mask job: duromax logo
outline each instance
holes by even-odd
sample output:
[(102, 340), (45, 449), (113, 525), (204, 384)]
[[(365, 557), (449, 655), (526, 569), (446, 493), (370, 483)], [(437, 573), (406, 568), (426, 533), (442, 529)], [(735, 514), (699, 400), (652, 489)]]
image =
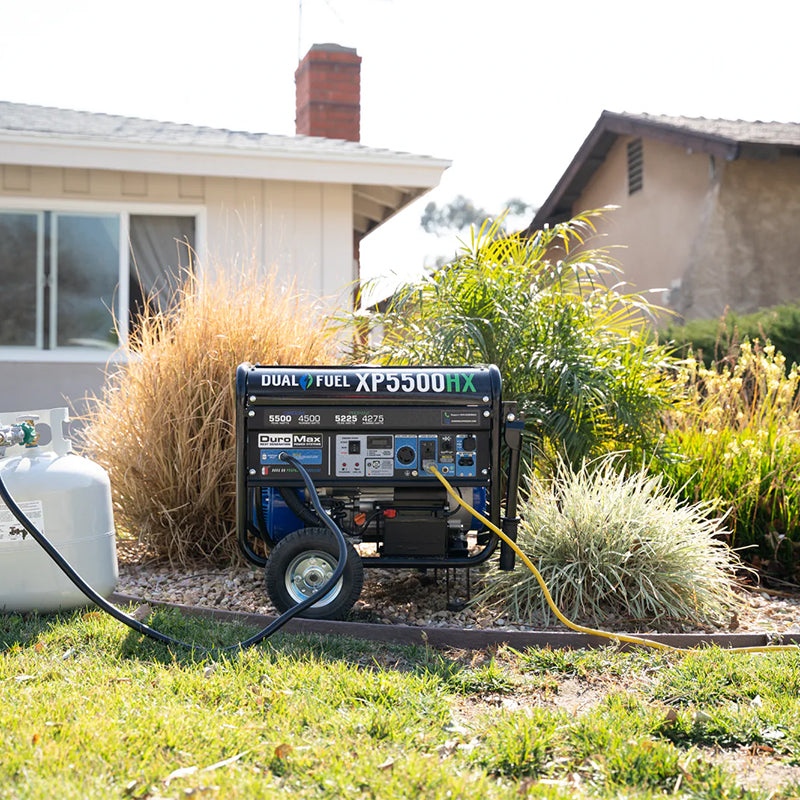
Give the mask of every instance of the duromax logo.
[(306, 374), (300, 377), (300, 383), (302, 390), (307, 390), (314, 382), (314, 377), (310, 374)]

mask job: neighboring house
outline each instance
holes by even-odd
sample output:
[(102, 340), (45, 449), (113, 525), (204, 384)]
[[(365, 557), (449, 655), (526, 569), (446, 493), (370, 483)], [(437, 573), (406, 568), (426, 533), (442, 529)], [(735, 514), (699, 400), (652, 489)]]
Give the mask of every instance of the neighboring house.
[(651, 299), (674, 310), (685, 319), (716, 317), (727, 309), (748, 313), (768, 305), (800, 300), (800, 124), (699, 119), (604, 111), (560, 180), (535, 217), (527, 232), (567, 219), (580, 211), (616, 204), (619, 208), (606, 214), (600, 229), (608, 236), (599, 243), (626, 246), (613, 252), (624, 270), (624, 277), (639, 292), (663, 287), (667, 290)]
[[(436, 185), (450, 162), (359, 145), (360, 58), (353, 49), (316, 44), (297, 68), (297, 137), (241, 132), (69, 110), (0, 102), (0, 412), (71, 405), (80, 410), (85, 393), (99, 391), (108, 361), (125, 357), (124, 346), (132, 315), (152, 290), (173, 285), (181, 269), (188, 267), (190, 250), (197, 254), (194, 269), (275, 268), (311, 295), (347, 303), (358, 275), (358, 243), (370, 231)], [(117, 319), (121, 336), (113, 333), (112, 315)]]

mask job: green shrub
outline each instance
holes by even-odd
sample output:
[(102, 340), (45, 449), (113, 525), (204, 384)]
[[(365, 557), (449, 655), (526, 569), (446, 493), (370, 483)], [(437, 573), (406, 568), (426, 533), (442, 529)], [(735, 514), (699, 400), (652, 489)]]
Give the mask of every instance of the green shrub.
[[(608, 456), (593, 464), (584, 464), (577, 472), (562, 462), (551, 481), (530, 480), (529, 495), (520, 507), (519, 545), (541, 572), (557, 606), (570, 619), (606, 626), (647, 627), (661, 623), (720, 624), (727, 622), (740, 601), (734, 590), (739, 559), (719, 538), (724, 532), (719, 521), (709, 521), (707, 504), (681, 505), (666, 491), (661, 477), (649, 475), (644, 468), (630, 473), (619, 469), (619, 456)], [(509, 573), (492, 567), (476, 600), (522, 622), (549, 622), (554, 618), (533, 575), (521, 566)]]
[(745, 340), (770, 340), (777, 350), (784, 355), (787, 365), (800, 364), (800, 305), (792, 304), (767, 308), (751, 314), (744, 315), (728, 312), (719, 319), (691, 321), (683, 325), (668, 325), (658, 334), (662, 340), (673, 342), (675, 357), (684, 358), (694, 354), (708, 368), (714, 363), (737, 359), (741, 342)]
[(246, 361), (274, 364), (318, 364), (336, 361), (334, 345), (319, 311), (278, 283), (275, 276), (258, 278), (256, 269), (235, 274), (220, 268), (208, 279), (189, 276), (165, 315), (149, 309), (138, 321), (127, 359), (108, 379), (101, 395), (92, 399), (85, 420), (83, 451), (109, 471), (117, 523), (155, 556), (181, 563), (197, 558), (223, 563), (239, 557), (234, 529), (235, 482), (234, 383), (237, 364)]
[[(388, 364), (423, 364), (432, 365), (497, 364), (503, 377), (505, 398), (518, 400), (527, 418), (529, 437), (544, 453), (562, 452), (575, 464), (587, 455), (625, 448), (648, 449), (657, 442), (659, 413), (670, 397), (661, 369), (665, 362), (665, 349), (647, 340), (643, 322), (653, 308), (639, 296), (621, 294), (616, 287), (620, 274), (606, 249), (588, 247), (598, 212), (587, 213), (527, 237), (501, 235), (498, 224), (484, 226), (464, 247), (456, 261), (416, 282), (400, 288), (384, 313), (358, 315), (364, 346), (356, 350), (354, 358)], [(379, 344), (369, 347), (369, 331), (377, 327), (383, 334)]]
[(675, 391), (685, 396), (685, 403), (671, 412), (666, 419), (667, 445), (678, 457), (658, 463), (658, 468), (687, 500), (711, 503), (727, 515), (735, 548), (757, 545), (759, 558), (792, 560), (793, 542), (800, 542), (800, 372), (796, 364), (787, 373), (783, 356), (769, 343), (765, 347), (745, 341), (740, 346), (739, 356), (732, 365), (709, 370), (694, 358), (687, 359), (679, 371)]

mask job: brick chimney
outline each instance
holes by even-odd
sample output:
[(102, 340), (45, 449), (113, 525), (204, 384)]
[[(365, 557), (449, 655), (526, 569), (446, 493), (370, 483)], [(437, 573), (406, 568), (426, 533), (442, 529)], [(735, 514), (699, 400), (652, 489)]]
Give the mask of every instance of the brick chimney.
[(301, 135), (360, 141), (360, 70), (361, 58), (354, 49), (334, 44), (314, 44), (300, 63), (295, 73), (296, 87), (296, 134)]

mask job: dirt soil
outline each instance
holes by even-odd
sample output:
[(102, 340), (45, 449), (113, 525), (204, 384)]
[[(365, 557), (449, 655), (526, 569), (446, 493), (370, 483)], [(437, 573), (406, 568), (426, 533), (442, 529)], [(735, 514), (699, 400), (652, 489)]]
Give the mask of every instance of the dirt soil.
[[(466, 570), (435, 571), (366, 569), (363, 591), (349, 616), (352, 621), (419, 626), (509, 630), (562, 630), (564, 626), (552, 619), (535, 618), (524, 623), (495, 614), (466, 602), (477, 588), (474, 573), (468, 586)], [(185, 568), (143, 561), (140, 553), (122, 546), (120, 550), (120, 579), (117, 592), (151, 600), (177, 603), (249, 613), (276, 614), (267, 594), (262, 570), (249, 565), (215, 569), (201, 563)], [(763, 590), (743, 591), (743, 609), (720, 627), (714, 628), (675, 623), (655, 627), (645, 621), (619, 619), (605, 622), (608, 628), (633, 633), (682, 632), (758, 632), (800, 634), (800, 594), (795, 595)]]

